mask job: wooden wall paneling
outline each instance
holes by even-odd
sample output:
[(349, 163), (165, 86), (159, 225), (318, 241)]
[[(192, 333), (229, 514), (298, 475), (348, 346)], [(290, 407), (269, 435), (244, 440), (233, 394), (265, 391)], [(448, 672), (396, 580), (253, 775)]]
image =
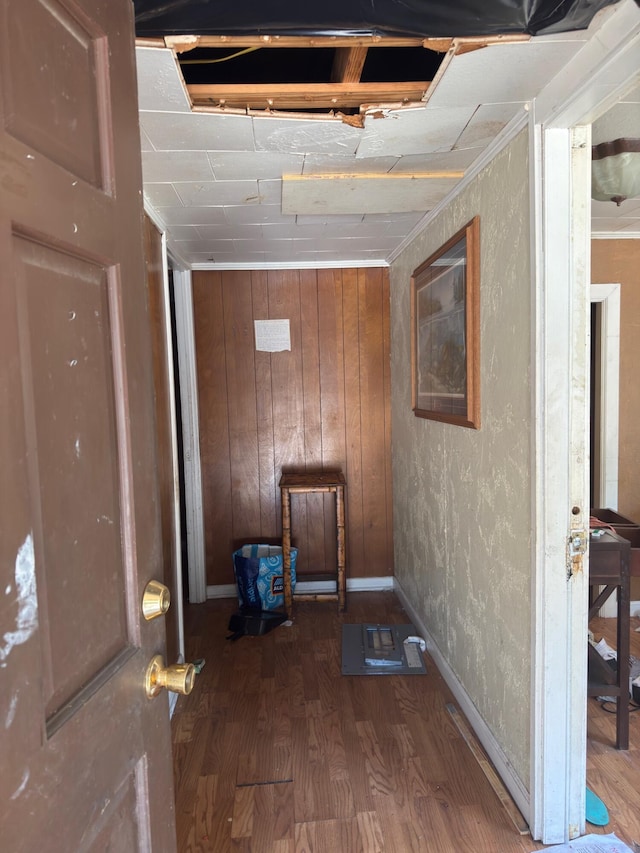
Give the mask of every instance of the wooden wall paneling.
[[(151, 330), (155, 406), (156, 437), (162, 545), (162, 577), (157, 578), (165, 583), (172, 592), (172, 597), (176, 599), (176, 559), (177, 547), (174, 522), (174, 486), (173, 453), (169, 384), (169, 356), (166, 343), (166, 332), (168, 320), (165, 310), (164, 293), (164, 274), (162, 236), (146, 214), (144, 220), (144, 245), (147, 293)], [(174, 606), (165, 619), (167, 639), (167, 660), (172, 663), (177, 661), (179, 656), (178, 623), (178, 610)]]
[(343, 312), (344, 380), (345, 394), (346, 452), (346, 475), (348, 492), (349, 534), (347, 546), (349, 562), (359, 576), (365, 564), (364, 553), (364, 532), (361, 431), (360, 372), (360, 341), (358, 271), (354, 269), (345, 269), (342, 274), (343, 286), (342, 298)]
[[(390, 443), (388, 275), (380, 270), (195, 272), (194, 299), (200, 409), (208, 584), (233, 583), (231, 552), (241, 541), (274, 540), (281, 536), (279, 479), (283, 471), (341, 468), (347, 479), (348, 577), (387, 575), (392, 558)], [(299, 550), (298, 574), (310, 576), (335, 571), (335, 516), (333, 495), (299, 495), (292, 502), (294, 544)], [(269, 318), (290, 320), (292, 348), (290, 352), (256, 353), (252, 320)]]
[[(280, 515), (280, 505), (278, 483), (279, 479), (275, 468), (274, 423), (271, 358), (271, 353), (255, 351), (257, 429), (258, 436), (259, 493), (260, 529), (261, 539), (269, 540), (276, 537)], [(268, 279), (266, 271), (252, 271), (251, 276), (253, 320), (269, 320), (269, 306)]]
[(391, 376), (390, 353), (390, 286), (388, 269), (384, 269), (382, 273), (383, 337), (384, 401), (384, 463), (386, 488), (385, 492), (387, 540), (386, 545), (386, 564), (388, 573), (393, 575), (394, 569), (393, 538), (393, 504), (391, 446)]
[[(319, 355), (322, 419), (322, 462), (325, 470), (338, 469), (346, 473), (346, 439), (344, 389), (344, 360), (342, 294), (342, 270), (318, 270), (318, 302), (320, 350)], [(324, 494), (325, 518), (325, 552), (328, 558), (327, 568), (332, 570), (336, 562), (335, 549), (336, 536), (335, 513), (335, 497)], [(348, 533), (349, 485), (347, 480), (346, 497), (347, 531)], [(347, 563), (347, 576), (349, 576), (349, 567)]]
[(232, 534), (234, 546), (254, 542), (260, 531), (260, 504), (255, 349), (251, 280), (251, 274), (246, 271), (229, 271), (223, 276), (223, 301), (229, 421), (229, 454), (231, 469), (231, 482)]
[(222, 282), (222, 274), (216, 271), (194, 272), (192, 281), (199, 406), (199, 423), (205, 530), (206, 581), (208, 585), (230, 583), (233, 579), (230, 548), (232, 547), (231, 476), (229, 449), (229, 420)]
[(360, 402), (364, 415), (361, 419), (362, 491), (363, 522), (364, 526), (363, 547), (365, 561), (369, 574), (374, 576), (386, 574), (387, 542), (384, 400), (385, 395), (384, 374), (383, 318), (385, 311), (383, 300), (381, 269), (358, 270), (358, 278), (360, 381)]
[[(269, 316), (273, 319), (290, 319), (291, 351), (271, 354), (273, 403), (275, 469), (278, 482), (282, 471), (304, 470), (305, 464), (303, 375), (302, 371), (300, 293), (299, 272), (294, 270), (268, 271), (269, 293)], [(299, 573), (308, 572), (308, 560), (309, 556), (307, 527), (306, 496), (297, 496), (292, 502), (292, 519), (293, 543), (299, 550), (297, 568)], [(279, 519), (278, 535), (281, 535), (281, 519)]]
[[(322, 470), (322, 407), (319, 366), (321, 342), (319, 332), (319, 317), (317, 272), (313, 270), (301, 270), (300, 275), (301, 342), (303, 385), (304, 416), (305, 467), (307, 471)], [(306, 495), (309, 564), (307, 569), (311, 573), (322, 573), (326, 571), (327, 556), (325, 552), (325, 527), (330, 518), (325, 519), (325, 495), (319, 493)]]

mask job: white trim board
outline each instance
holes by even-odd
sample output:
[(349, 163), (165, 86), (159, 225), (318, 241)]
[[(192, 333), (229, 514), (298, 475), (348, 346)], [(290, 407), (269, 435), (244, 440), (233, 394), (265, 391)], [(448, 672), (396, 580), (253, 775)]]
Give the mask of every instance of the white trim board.
[(600, 436), (600, 470), (599, 474), (600, 490), (598, 506), (611, 508), (617, 510), (618, 504), (619, 409), (620, 318), (621, 288), (620, 283), (594, 284), (590, 288), (590, 302), (602, 304), (602, 320), (601, 333), (602, 347), (600, 368), (602, 380), (602, 390), (600, 402), (601, 423)]
[[(395, 587), (395, 580), (393, 576), (356, 578), (347, 579), (347, 592), (393, 591)], [(295, 588), (299, 593), (312, 594), (331, 592), (335, 590), (336, 585), (334, 581), (297, 581)], [(235, 598), (237, 594), (237, 589), (234, 583), (223, 585), (210, 585), (206, 587), (207, 599)]]
[(640, 231), (634, 232), (624, 231), (626, 232), (592, 232), (591, 239), (594, 240), (598, 239), (607, 240), (632, 239), (640, 239)]
[(191, 279), (191, 271), (174, 271), (174, 298), (182, 423), (186, 527), (189, 591), (189, 601), (197, 604), (206, 600), (205, 557), (201, 463), (199, 444), (198, 394), (196, 369), (195, 346)]
[[(600, 492), (597, 506), (618, 510), (619, 405), (619, 362), (620, 340), (620, 284), (592, 284), (590, 288), (590, 302), (602, 304), (601, 329), (601, 349), (600, 366), (601, 376), (599, 474)], [(615, 617), (617, 613), (617, 593), (610, 596), (599, 611), (601, 617)]]
[(389, 263), (385, 260), (378, 259), (372, 260), (366, 260), (298, 261), (253, 263), (245, 262), (232, 263), (228, 262), (212, 263), (194, 263), (190, 266), (192, 270), (234, 270), (305, 269), (336, 269), (389, 267)]
[(395, 582), (395, 591), (418, 633), (426, 641), (428, 652), (488, 755), (524, 818), (529, 821), (530, 803), (529, 795), (508, 759), (443, 655), (411, 603), (396, 577)]
[(182, 551), (182, 540), (180, 502), (180, 482), (175, 369), (171, 316), (171, 308), (166, 233), (161, 230), (162, 248), (163, 298), (165, 322), (165, 346), (167, 358), (166, 370), (167, 368), (169, 398), (168, 403), (170, 415), (172, 483), (173, 503), (172, 511), (173, 521), (174, 551), (173, 558), (175, 577), (175, 600), (174, 605), (177, 611), (178, 631), (178, 652), (180, 659), (184, 660), (185, 650)]

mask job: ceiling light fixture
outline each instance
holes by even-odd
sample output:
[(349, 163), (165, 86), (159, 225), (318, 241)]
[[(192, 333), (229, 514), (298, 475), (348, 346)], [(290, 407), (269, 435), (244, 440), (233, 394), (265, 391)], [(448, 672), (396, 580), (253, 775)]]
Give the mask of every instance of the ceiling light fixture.
[(628, 198), (640, 197), (640, 139), (632, 138), (620, 138), (612, 141), (601, 143), (592, 147), (592, 198), (601, 201), (614, 201), (618, 206)]

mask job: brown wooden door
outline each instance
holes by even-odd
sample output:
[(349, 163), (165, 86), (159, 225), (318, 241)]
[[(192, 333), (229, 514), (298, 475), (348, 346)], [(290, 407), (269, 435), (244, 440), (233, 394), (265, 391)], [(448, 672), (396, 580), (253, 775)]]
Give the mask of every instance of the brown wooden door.
[(141, 619), (140, 602), (144, 585), (162, 566), (153, 429), (153, 388), (142, 248), (141, 182), (131, 4), (126, 0), (1, 0), (0, 5), (0, 466), (0, 751), (0, 848), (10, 853), (21, 851), (175, 851), (175, 835), (167, 694), (150, 701), (144, 694), (144, 673), (152, 654), (164, 652), (165, 630), (162, 618), (148, 623)]

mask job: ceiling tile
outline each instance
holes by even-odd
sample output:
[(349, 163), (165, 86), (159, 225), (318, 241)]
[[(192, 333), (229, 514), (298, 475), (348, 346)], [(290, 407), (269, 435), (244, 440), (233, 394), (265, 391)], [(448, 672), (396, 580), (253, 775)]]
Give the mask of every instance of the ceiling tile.
[(342, 214), (404, 212), (429, 210), (442, 200), (457, 183), (455, 178), (407, 178), (400, 176), (378, 178), (365, 176), (359, 177), (341, 176), (303, 179), (299, 178), (284, 179), (282, 190), (282, 208), (284, 213), (310, 214), (315, 213)]
[(217, 207), (195, 207), (187, 208), (181, 205), (165, 207), (160, 211), (160, 215), (166, 225), (170, 226), (175, 225), (191, 225), (225, 223), (226, 221), (223, 208)]
[(625, 137), (630, 138), (640, 138), (640, 102), (624, 102), (615, 105), (592, 124), (592, 145)]
[(141, 152), (150, 151), (154, 151), (153, 147), (147, 135), (140, 126)]
[(143, 177), (145, 182), (207, 181), (213, 181), (213, 175), (208, 157), (205, 152), (193, 151), (154, 151), (152, 152), (143, 152), (142, 161)]
[(505, 104), (488, 104), (479, 106), (460, 136), (456, 143), (456, 149), (474, 149), (486, 147), (504, 128), (514, 116), (523, 111), (522, 103), (507, 103)]
[(207, 151), (212, 149), (250, 151), (254, 150), (252, 117), (235, 115), (166, 113), (160, 112), (143, 112), (140, 116), (141, 123), (155, 149), (164, 151), (179, 150), (196, 150)]
[(282, 180), (258, 180), (258, 189), (261, 204), (272, 205), (277, 205), (281, 204), (282, 192)]
[(169, 239), (174, 240), (183, 240), (198, 239), (202, 236), (198, 231), (197, 226), (176, 225), (172, 226), (168, 226), (167, 229)]
[(479, 155), (480, 151), (471, 149), (442, 152), (402, 156), (397, 161), (391, 172), (416, 173), (443, 170), (467, 169)]
[(154, 207), (165, 207), (179, 205), (181, 202), (172, 184), (162, 183), (148, 183), (144, 185), (144, 195)]
[(621, 98), (621, 102), (632, 103), (640, 103), (640, 83), (634, 86), (625, 96)]
[(319, 214), (307, 215), (298, 214), (296, 218), (297, 224), (309, 224), (313, 225), (328, 224), (354, 224), (361, 223), (364, 218), (364, 213), (350, 214), (346, 214), (332, 215), (324, 213), (317, 213)]
[(475, 110), (475, 106), (471, 108), (436, 109), (429, 107), (422, 107), (413, 109), (379, 110), (366, 114), (364, 135), (357, 153), (357, 157), (373, 157), (382, 154), (392, 154), (399, 157), (403, 156), (450, 150), (458, 139), (461, 129), (466, 126)]
[(200, 253), (213, 252), (214, 248), (214, 241), (199, 239), (197, 240), (193, 240), (177, 241), (176, 246), (181, 255), (189, 257), (193, 253)]
[(217, 206), (230, 205), (258, 204), (260, 200), (257, 180), (248, 181), (213, 181), (204, 183), (198, 182), (179, 182), (174, 184), (177, 193), (185, 206), (202, 206), (213, 205)]
[(631, 233), (640, 238), (640, 218), (636, 218), (630, 221), (629, 221), (620, 229), (620, 233), (627, 235)]
[(198, 236), (203, 239), (212, 240), (216, 240), (233, 239), (243, 237), (247, 239), (252, 238), (256, 238), (260, 239), (264, 236), (261, 224), (230, 225), (225, 223), (220, 225), (212, 225), (210, 226), (202, 225), (197, 228)]
[(330, 154), (307, 154), (304, 159), (303, 174), (357, 174), (365, 172), (382, 173), (389, 172), (398, 162), (398, 157), (392, 156), (386, 156), (366, 158), (357, 158), (353, 156)]
[(432, 107), (449, 108), (469, 106), (475, 108), (481, 104), (527, 101), (534, 97), (543, 87), (570, 59), (583, 46), (579, 40), (557, 42), (532, 39), (524, 43), (498, 44), (486, 46), (481, 49), (454, 56), (442, 77), (428, 92), (427, 101)]
[(301, 174), (304, 158), (303, 154), (284, 154), (262, 151), (252, 152), (211, 151), (208, 155), (215, 178), (219, 180), (278, 179), (284, 174)]
[(318, 119), (312, 120), (268, 116), (253, 118), (256, 150), (284, 153), (313, 153), (326, 152), (350, 155), (354, 154), (361, 138), (362, 130), (350, 126), (337, 119), (322, 120)]
[(324, 234), (324, 225), (297, 224), (295, 217), (291, 216), (288, 223), (264, 223), (261, 227), (264, 238), (277, 240), (293, 238), (299, 239), (304, 238), (319, 240)]
[(295, 220), (294, 216), (286, 216), (281, 213), (281, 204), (274, 204), (230, 205), (224, 207), (225, 219), (229, 224), (256, 223), (272, 222), (275, 223), (287, 223)]
[(180, 112), (191, 112), (191, 103), (182, 81), (182, 76), (172, 51), (165, 48), (136, 48), (136, 59), (138, 86), (139, 109), (143, 111), (150, 110), (158, 110)]

